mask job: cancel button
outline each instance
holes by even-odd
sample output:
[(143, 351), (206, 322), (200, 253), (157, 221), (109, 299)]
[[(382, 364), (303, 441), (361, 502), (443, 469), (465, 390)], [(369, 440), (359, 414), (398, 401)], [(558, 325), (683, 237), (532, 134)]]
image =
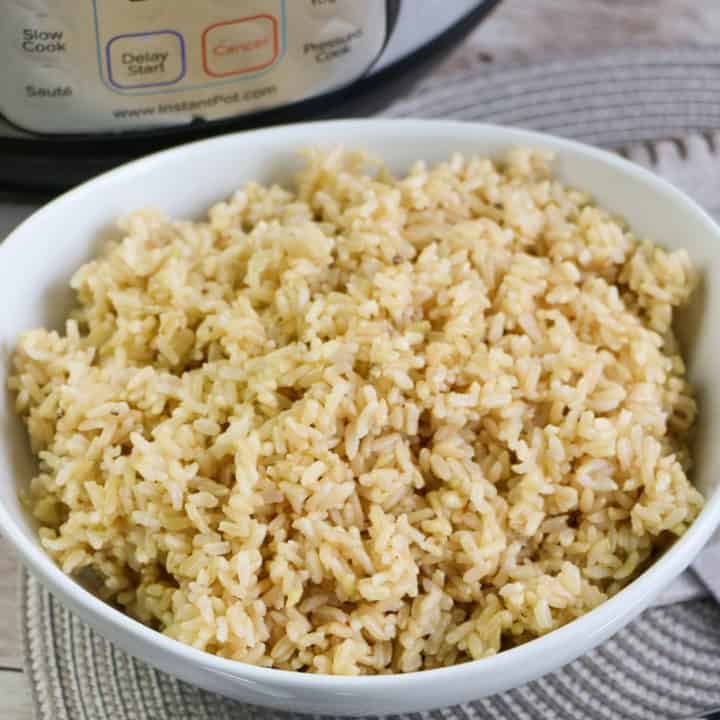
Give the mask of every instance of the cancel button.
[(107, 46), (108, 81), (114, 86), (121, 89), (129, 89), (170, 85), (180, 82), (185, 73), (185, 49), (183, 37), (174, 31), (153, 32), (119, 35), (112, 39)]

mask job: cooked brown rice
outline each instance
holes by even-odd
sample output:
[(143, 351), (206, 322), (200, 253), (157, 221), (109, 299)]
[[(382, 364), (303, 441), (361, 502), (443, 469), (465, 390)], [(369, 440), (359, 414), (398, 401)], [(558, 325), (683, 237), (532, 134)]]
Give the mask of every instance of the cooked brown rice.
[(698, 513), (703, 499), (688, 480), (687, 437), (696, 409), (671, 329), (672, 309), (688, 301), (696, 276), (685, 251), (667, 252), (633, 236), (623, 223), (553, 178), (546, 154), (513, 150), (503, 162), (457, 156), (430, 169), (419, 162), (400, 180), (359, 153), (313, 151), (293, 190), (251, 184), (211, 209), (206, 222), (175, 222), (151, 210), (133, 214), (121, 225), (125, 237), (78, 271), (72, 281), (79, 303), (62, 335), (40, 328), (21, 337), (11, 383), (40, 463), (28, 495), (44, 547), (67, 573), (96, 585), (99, 595), (173, 638), (219, 655), (265, 666), (334, 674), (409, 672), (481, 658), (548, 632), (587, 612), (631, 581)]

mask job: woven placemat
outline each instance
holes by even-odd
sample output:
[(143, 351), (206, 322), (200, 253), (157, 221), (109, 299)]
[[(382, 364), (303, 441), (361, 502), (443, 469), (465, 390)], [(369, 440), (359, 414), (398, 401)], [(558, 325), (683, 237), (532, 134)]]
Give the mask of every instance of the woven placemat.
[(712, 132), (720, 129), (720, 47), (707, 49), (622, 51), (583, 59), (574, 59), (499, 70), (483, 65), (449, 78), (430, 79), (410, 97), (397, 103), (383, 114), (393, 117), (449, 118), (519, 126), (552, 133), (594, 144), (618, 148), (629, 143), (681, 138), (690, 133)]
[[(619, 149), (631, 158), (649, 165), (682, 185), (712, 211), (720, 210), (720, 160), (714, 155), (720, 127), (720, 49), (705, 50), (624, 52), (602, 57), (491, 72), (483, 67), (438, 86), (431, 81), (386, 111), (387, 116), (444, 117), (519, 125)], [(518, 689), (467, 705), (411, 716), (436, 720), (533, 719), (618, 719), (657, 720), (681, 717), (720, 703), (720, 608), (708, 600), (696, 600), (652, 608), (601, 647), (552, 674)], [(235, 720), (239, 718), (288, 718), (283, 714), (245, 705), (198, 689), (154, 669), (118, 650), (58, 603), (37, 581), (24, 572), (21, 585), (21, 625), (28, 671), (38, 720)]]

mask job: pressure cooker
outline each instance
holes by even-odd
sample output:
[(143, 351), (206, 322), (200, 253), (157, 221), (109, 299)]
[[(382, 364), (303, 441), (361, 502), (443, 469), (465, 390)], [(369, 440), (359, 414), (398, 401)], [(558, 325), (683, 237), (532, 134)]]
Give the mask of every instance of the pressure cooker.
[(497, 4), (496, 0), (2, 0), (0, 37), (0, 187), (64, 188), (134, 157), (190, 140), (238, 129), (324, 117), (354, 116), (372, 113), (409, 88), (430, 65), (461, 40)]

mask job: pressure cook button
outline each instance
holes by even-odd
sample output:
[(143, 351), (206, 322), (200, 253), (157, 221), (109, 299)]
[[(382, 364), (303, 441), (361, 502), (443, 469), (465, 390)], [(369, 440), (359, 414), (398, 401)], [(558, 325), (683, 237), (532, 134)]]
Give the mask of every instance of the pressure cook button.
[(303, 43), (303, 54), (308, 57), (312, 57), (318, 63), (327, 63), (352, 53), (354, 43), (363, 36), (362, 29), (344, 20), (333, 18), (323, 26), (313, 39)]
[(183, 78), (186, 71), (185, 44), (181, 33), (169, 30), (163, 31), (118, 35), (109, 41), (106, 48), (109, 81), (114, 86), (121, 89), (132, 89), (156, 87), (176, 84)]
[(271, 66), (279, 57), (279, 35), (277, 18), (269, 14), (261, 14), (214, 24), (204, 30), (202, 38), (204, 71), (211, 77), (223, 77), (255, 72)]

